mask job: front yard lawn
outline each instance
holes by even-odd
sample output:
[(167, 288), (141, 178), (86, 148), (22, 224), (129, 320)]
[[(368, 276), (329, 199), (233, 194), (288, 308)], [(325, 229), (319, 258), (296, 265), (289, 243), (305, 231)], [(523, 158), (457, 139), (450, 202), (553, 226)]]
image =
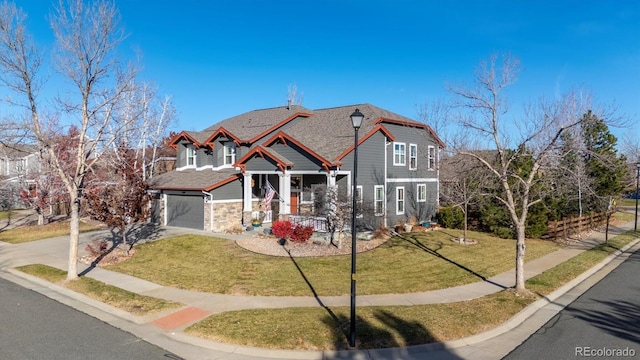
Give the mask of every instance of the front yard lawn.
[[(210, 237), (194, 235), (183, 235), (137, 246), (138, 252), (133, 258), (119, 264), (108, 266), (109, 270), (121, 272), (166, 286), (212, 293), (272, 296), (313, 296), (314, 292), (320, 296), (347, 295), (350, 290), (350, 282), (343, 279), (350, 279), (350, 256), (339, 256), (304, 258), (273, 257), (249, 252), (235, 245), (232, 241)], [(408, 234), (393, 238), (377, 249), (357, 255), (358, 294), (411, 293), (445, 288), (480, 281), (515, 267), (515, 241), (502, 239), (471, 231), (470, 236), (479, 241), (477, 245), (465, 246), (454, 243), (450, 239), (461, 235), (460, 231), (446, 229), (441, 231)], [(527, 241), (527, 262), (559, 249), (559, 245), (552, 242), (532, 239)]]
[[(366, 307), (361, 305), (357, 310), (357, 333), (358, 349), (370, 349), (407, 346), (458, 339), (488, 330), (501, 324), (535, 301), (535, 297), (520, 297), (509, 290), (463, 302), (407, 306)], [(241, 345), (267, 348), (319, 350), (348, 349), (347, 341), (349, 332), (349, 307), (320, 308), (308, 308), (264, 309), (237, 311), (214, 315), (185, 329), (185, 333), (209, 339)], [(612, 238), (608, 244), (602, 244), (528, 280), (527, 288), (541, 296), (547, 295), (638, 237), (638, 233), (630, 232)]]
[[(26, 226), (0, 231), (0, 241), (15, 244), (51, 238), (60, 236), (69, 235), (70, 231), (69, 220), (65, 221), (60, 221), (38, 226)], [(90, 225), (81, 221), (80, 224), (80, 232), (94, 231), (100, 228), (100, 226)]]

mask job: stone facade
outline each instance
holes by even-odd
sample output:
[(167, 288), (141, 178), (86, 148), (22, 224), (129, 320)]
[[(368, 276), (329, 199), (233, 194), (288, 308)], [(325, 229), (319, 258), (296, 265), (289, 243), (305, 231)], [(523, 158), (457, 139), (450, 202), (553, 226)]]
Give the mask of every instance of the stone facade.
[[(241, 222), (243, 215), (243, 204), (241, 200), (237, 202), (221, 203), (215, 203), (213, 206), (213, 227), (210, 231), (217, 232), (225, 232), (232, 229), (241, 227)], [(205, 204), (205, 216), (207, 216), (207, 209), (211, 204)], [(207, 227), (208, 217), (205, 221), (205, 228)]]

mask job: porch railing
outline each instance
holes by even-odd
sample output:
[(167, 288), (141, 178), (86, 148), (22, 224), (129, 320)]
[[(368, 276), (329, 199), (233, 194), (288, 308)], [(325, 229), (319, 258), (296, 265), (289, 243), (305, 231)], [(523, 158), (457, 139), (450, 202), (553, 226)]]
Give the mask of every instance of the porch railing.
[[(312, 226), (315, 232), (327, 232), (327, 219), (324, 217), (306, 216), (294, 215), (290, 215), (288, 220), (295, 224), (300, 224), (304, 226)], [(350, 223), (345, 223), (343, 231), (350, 230)]]
[[(273, 216), (273, 211), (271, 210), (263, 212), (265, 217), (262, 220), (263, 223), (270, 223), (274, 220), (272, 220)], [(252, 214), (252, 219), (259, 218), (260, 218), (261, 214), (261, 212), (259, 211), (253, 211)]]

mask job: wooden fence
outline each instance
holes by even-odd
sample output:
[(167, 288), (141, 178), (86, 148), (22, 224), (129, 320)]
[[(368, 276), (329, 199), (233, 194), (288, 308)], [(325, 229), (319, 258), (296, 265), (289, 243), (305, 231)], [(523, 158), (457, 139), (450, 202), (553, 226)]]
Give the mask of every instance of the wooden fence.
[(584, 215), (581, 217), (571, 217), (559, 221), (549, 222), (547, 229), (544, 235), (541, 236), (542, 239), (555, 240), (559, 238), (566, 238), (572, 235), (604, 225), (606, 222), (607, 217), (606, 213), (596, 213), (598, 214)]

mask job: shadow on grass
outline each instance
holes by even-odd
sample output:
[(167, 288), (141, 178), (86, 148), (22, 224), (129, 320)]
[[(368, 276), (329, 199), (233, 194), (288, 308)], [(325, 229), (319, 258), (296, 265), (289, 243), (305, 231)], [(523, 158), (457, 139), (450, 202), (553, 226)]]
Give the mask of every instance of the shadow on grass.
[[(372, 315), (375, 320), (381, 322), (383, 326), (377, 325), (361, 317), (356, 316), (356, 349), (365, 350), (379, 350), (384, 358), (393, 359), (420, 358), (419, 355), (427, 356), (427, 352), (420, 354), (414, 349), (410, 351), (406, 346), (418, 345), (432, 343), (437, 341), (429, 330), (423, 325), (417, 322), (400, 318), (385, 310), (375, 310)], [(324, 317), (321, 321), (332, 330), (335, 341), (333, 347), (337, 350), (351, 350), (348, 345), (348, 338), (345, 334), (349, 332), (350, 320), (347, 316), (341, 315), (336, 319), (329, 317)], [(354, 359), (353, 354), (339, 351), (325, 356), (326, 359)], [(437, 354), (437, 358), (456, 359), (462, 359), (443, 348)]]
[(437, 252), (443, 247), (441, 246), (436, 249), (432, 249), (423, 243), (414, 235), (409, 236), (398, 234), (397, 237), (403, 240), (427, 253), (454, 265), (470, 274), (479, 278), (483, 281), (496, 286), (502, 289), (508, 289), (508, 287), (490, 280), (486, 277), (465, 266), (450, 259)]
[[(323, 302), (310, 282), (302, 270), (297, 263), (294, 257), (291, 255), (290, 250), (284, 247), (286, 243), (285, 241), (281, 241), (281, 244), (289, 256), (294, 265), (311, 291), (315, 299), (320, 306), (327, 311), (331, 319), (336, 322), (339, 322), (339, 320), (335, 313), (327, 306)], [(346, 333), (342, 335), (346, 335)]]
[[(101, 261), (116, 249), (121, 246), (125, 246), (127, 252), (131, 250), (134, 245), (142, 241), (148, 242), (160, 239), (166, 230), (160, 226), (148, 223), (137, 223), (126, 230), (126, 236), (124, 237), (114, 228), (110, 228), (110, 236), (105, 239), (103, 235), (92, 236), (91, 240), (94, 242), (93, 246), (97, 246), (95, 242), (102, 240), (106, 240), (111, 242), (111, 246), (100, 254), (85, 270), (78, 274), (78, 276), (84, 276), (94, 269)], [(124, 238), (127, 239), (125, 244)]]

